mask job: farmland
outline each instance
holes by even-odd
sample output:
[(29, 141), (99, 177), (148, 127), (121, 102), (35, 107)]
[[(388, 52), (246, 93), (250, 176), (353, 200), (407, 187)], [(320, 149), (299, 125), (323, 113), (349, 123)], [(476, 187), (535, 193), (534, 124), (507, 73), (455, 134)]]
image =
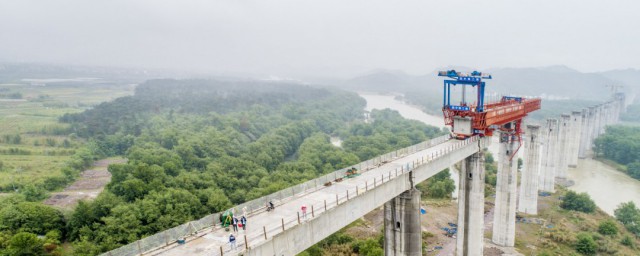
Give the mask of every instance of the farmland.
[(43, 184), (48, 178), (64, 176), (63, 168), (67, 162), (86, 141), (82, 139), (77, 138), (67, 124), (58, 123), (58, 118), (66, 113), (75, 113), (83, 111), (101, 102), (132, 94), (135, 84), (120, 82), (107, 81), (100, 79), (22, 79), (0, 83), (0, 192), (18, 191), (27, 184)]

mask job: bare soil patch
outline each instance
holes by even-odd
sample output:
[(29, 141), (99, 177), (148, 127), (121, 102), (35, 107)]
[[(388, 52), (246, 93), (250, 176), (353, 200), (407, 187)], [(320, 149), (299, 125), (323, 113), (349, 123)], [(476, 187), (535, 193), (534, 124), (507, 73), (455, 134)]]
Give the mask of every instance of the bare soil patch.
[(96, 198), (102, 191), (106, 185), (110, 182), (111, 176), (107, 169), (110, 164), (120, 163), (124, 163), (128, 160), (121, 158), (109, 158), (96, 161), (92, 167), (82, 172), (79, 179), (67, 187), (61, 192), (56, 192), (51, 194), (50, 198), (44, 201), (45, 204), (65, 209), (69, 209), (73, 207), (81, 200), (91, 200)]

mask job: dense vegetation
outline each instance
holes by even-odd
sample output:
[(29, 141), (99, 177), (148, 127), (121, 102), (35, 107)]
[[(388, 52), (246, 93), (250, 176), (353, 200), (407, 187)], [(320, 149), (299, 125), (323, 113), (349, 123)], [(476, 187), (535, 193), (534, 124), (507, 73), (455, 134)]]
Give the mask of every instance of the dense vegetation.
[(620, 119), (623, 121), (632, 122), (640, 122), (640, 104), (632, 104), (627, 107), (625, 112), (620, 115)]
[(628, 203), (623, 203), (615, 210), (614, 214), (617, 220), (621, 222), (629, 231), (640, 237), (640, 209), (632, 202), (626, 202)]
[(455, 183), (451, 176), (449, 169), (447, 168), (432, 177), (421, 183), (415, 186), (422, 192), (421, 196), (424, 198), (451, 198), (453, 193), (455, 189)]
[[(604, 135), (602, 135), (595, 140), (595, 151), (597, 155), (616, 162), (621, 165), (623, 170), (630, 176), (636, 179), (640, 179), (640, 127), (626, 126), (608, 126)], [(640, 236), (640, 211), (633, 202), (628, 202), (620, 205), (615, 211), (615, 215), (617, 220), (624, 224), (625, 228), (637, 236)]]
[(560, 206), (565, 209), (570, 210), (578, 211), (586, 213), (591, 213), (595, 211), (596, 207), (595, 203), (587, 193), (577, 193), (573, 191), (568, 191), (565, 195)]
[[(90, 255), (109, 250), (177, 225), (281, 189), (386, 152), (411, 145), (441, 134), (438, 128), (427, 126), (417, 121), (404, 120), (398, 113), (388, 110), (371, 112), (373, 122), (365, 123), (360, 120), (365, 101), (352, 93), (290, 84), (247, 82), (229, 82), (194, 80), (154, 80), (138, 86), (134, 95), (101, 104), (90, 110), (77, 114), (67, 114), (61, 118), (79, 136), (92, 139), (95, 153), (103, 155), (123, 155), (128, 159), (128, 163), (111, 165), (112, 181), (98, 198), (90, 202), (82, 202), (65, 218), (54, 218), (55, 223), (35, 229), (32, 225), (45, 216), (62, 216), (58, 210), (40, 205), (48, 210), (35, 210), (25, 200), (24, 196), (11, 196), (0, 202), (0, 235), (10, 240), (17, 236), (23, 241), (30, 241), (32, 235), (44, 235), (51, 231), (59, 234), (42, 253), (56, 253), (60, 241), (73, 241), (76, 255)], [(339, 135), (343, 141), (343, 148), (333, 146), (329, 140), (329, 135)], [(22, 223), (13, 218), (18, 212), (33, 212)], [(7, 252), (16, 248), (8, 243), (0, 243), (0, 251)], [(77, 164), (84, 164), (83, 153)]]
[(326, 238), (299, 254), (299, 256), (312, 256), (335, 255), (352, 255), (375, 256), (380, 256), (384, 255), (383, 245), (384, 239), (382, 232), (360, 232), (356, 233), (352, 230), (361, 230), (372, 224), (359, 219), (346, 227)]
[(636, 179), (640, 179), (640, 127), (624, 126), (608, 126), (604, 135), (599, 136), (595, 141), (595, 146), (594, 150), (597, 155), (616, 162), (622, 165), (626, 166), (626, 170), (627, 174)]

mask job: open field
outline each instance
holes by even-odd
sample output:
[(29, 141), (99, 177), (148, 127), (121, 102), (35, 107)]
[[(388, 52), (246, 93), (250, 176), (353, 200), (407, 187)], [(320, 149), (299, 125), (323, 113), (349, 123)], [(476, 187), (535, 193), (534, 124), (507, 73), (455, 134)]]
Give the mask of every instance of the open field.
[(110, 82), (102, 80), (81, 80), (77, 81), (66, 81), (47, 84), (22, 81), (13, 81), (9, 83), (0, 83), (0, 192), (8, 192), (27, 184), (40, 184), (47, 178), (62, 175), (61, 169), (67, 161), (84, 142), (74, 136), (67, 125), (58, 122), (58, 118), (66, 113), (73, 113), (80, 112), (101, 102), (111, 100), (119, 97), (133, 94), (134, 84)]

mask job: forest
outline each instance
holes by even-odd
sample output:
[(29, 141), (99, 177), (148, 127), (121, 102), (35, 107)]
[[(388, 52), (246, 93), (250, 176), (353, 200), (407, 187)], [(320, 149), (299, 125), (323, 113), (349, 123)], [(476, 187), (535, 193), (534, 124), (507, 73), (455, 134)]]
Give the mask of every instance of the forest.
[(624, 166), (628, 175), (636, 179), (640, 179), (640, 127), (628, 126), (608, 126), (605, 133), (597, 138), (594, 143), (594, 150), (597, 155), (613, 161)]
[[(372, 111), (370, 123), (363, 120), (364, 100), (353, 93), (338, 90), (284, 83), (200, 80), (151, 80), (138, 86), (133, 95), (106, 102), (86, 111), (62, 116), (59, 121), (69, 124), (73, 133), (90, 141), (78, 157), (79, 165), (106, 156), (123, 155), (129, 162), (108, 166), (113, 179), (94, 201), (81, 201), (72, 212), (63, 212), (37, 202), (31, 202), (22, 193), (0, 198), (0, 254), (59, 255), (69, 253), (60, 246), (65, 241), (73, 244), (73, 255), (93, 255), (110, 250), (180, 224), (313, 178), (389, 151), (405, 147), (444, 134), (440, 129), (402, 118), (398, 113), (390, 110)], [(342, 147), (335, 147), (329, 140), (331, 136), (342, 139)]]

